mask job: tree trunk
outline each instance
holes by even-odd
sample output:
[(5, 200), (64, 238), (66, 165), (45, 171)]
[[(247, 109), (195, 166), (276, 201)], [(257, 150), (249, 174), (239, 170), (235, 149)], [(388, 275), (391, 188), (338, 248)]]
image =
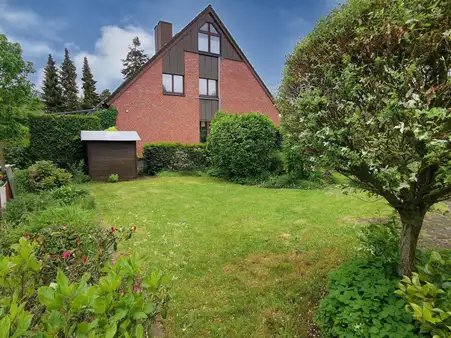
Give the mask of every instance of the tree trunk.
[(414, 265), (417, 244), (419, 236), (423, 223), (424, 217), (426, 213), (427, 209), (421, 210), (413, 210), (398, 210), (401, 220), (403, 227), (401, 237), (400, 253), (401, 261), (400, 270), (400, 274), (410, 276)]

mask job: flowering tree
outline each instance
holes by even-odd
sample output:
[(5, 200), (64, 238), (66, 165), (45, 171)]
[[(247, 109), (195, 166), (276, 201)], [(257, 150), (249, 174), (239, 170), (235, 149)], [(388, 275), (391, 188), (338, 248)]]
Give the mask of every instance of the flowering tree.
[(287, 60), (278, 106), (283, 116), (282, 125), (291, 141), (300, 146), (303, 152), (325, 167), (332, 168), (348, 177), (366, 191), (382, 196), (399, 212), (403, 227), (400, 246), (402, 273), (410, 274), (413, 266), (417, 242), (426, 211), (433, 204), (451, 197), (451, 144), (450, 139), (451, 117), (451, 7), (449, 1), (425, 0), (394, 1), (390, 0), (350, 0), (317, 24), (314, 30), (299, 43)]

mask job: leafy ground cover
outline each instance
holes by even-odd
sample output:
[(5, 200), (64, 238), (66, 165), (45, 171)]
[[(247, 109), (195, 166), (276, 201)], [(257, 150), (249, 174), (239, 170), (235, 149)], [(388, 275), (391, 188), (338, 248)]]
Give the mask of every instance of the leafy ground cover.
[(206, 177), (182, 177), (170, 176), (114, 184), (94, 183), (89, 185), (96, 199), (102, 222), (109, 226), (137, 226), (137, 233), (133, 241), (122, 245), (121, 251), (137, 253), (146, 263), (149, 270), (160, 269), (173, 277), (172, 296), (168, 318), (164, 323), (164, 331), (167, 336), (180, 337), (261, 337), (265, 336), (302, 337), (314, 333), (313, 319), (315, 308), (324, 291), (328, 272), (353, 255), (356, 249), (356, 220), (366, 217), (387, 217), (391, 212), (383, 201), (371, 199), (364, 195), (344, 195), (338, 189), (312, 190), (278, 190), (238, 185)]

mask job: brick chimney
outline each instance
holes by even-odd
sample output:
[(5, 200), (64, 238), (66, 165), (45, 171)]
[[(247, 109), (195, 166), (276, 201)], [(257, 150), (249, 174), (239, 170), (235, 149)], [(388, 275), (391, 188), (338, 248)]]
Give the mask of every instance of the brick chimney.
[(157, 25), (156, 25), (154, 29), (155, 43), (155, 53), (156, 53), (166, 44), (172, 39), (172, 23), (167, 22), (163, 21), (159, 21)]

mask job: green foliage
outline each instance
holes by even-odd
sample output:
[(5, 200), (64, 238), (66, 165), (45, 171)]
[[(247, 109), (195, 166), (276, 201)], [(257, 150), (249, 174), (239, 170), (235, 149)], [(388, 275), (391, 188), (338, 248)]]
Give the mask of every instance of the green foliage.
[(328, 286), (328, 295), (321, 301), (317, 314), (317, 323), (321, 328), (325, 337), (381, 337), (406, 338), (419, 336), (419, 328), (415, 323), (411, 314), (407, 313), (404, 309), (406, 302), (395, 294), (396, 285), (399, 280), (397, 276), (388, 274), (380, 260), (370, 259), (357, 259), (342, 265), (329, 275)]
[(77, 163), (74, 163), (69, 165), (67, 169), (68, 172), (72, 174), (72, 179), (73, 183), (78, 184), (85, 183), (89, 181), (90, 181), (90, 177), (86, 173), (86, 167), (84, 161), (85, 160), (81, 160)]
[(71, 204), (81, 197), (87, 196), (89, 195), (89, 191), (88, 190), (71, 185), (63, 185), (51, 191), (52, 197), (60, 201), (64, 204), (70, 205)]
[[(142, 277), (139, 263), (135, 257), (120, 257), (114, 265), (110, 263), (103, 270), (104, 276), (93, 279), (89, 273), (85, 273), (81, 278), (71, 282), (62, 269), (58, 269), (57, 273), (51, 284), (40, 279), (42, 265), (36, 255), (37, 243), (22, 238), (14, 248), (13, 255), (0, 257), (0, 337), (18, 337), (33, 332), (33, 336), (42, 337), (143, 337), (151, 334), (151, 325), (157, 315), (165, 316), (169, 299), (166, 285), (169, 281), (168, 277), (154, 270), (147, 276)], [(35, 318), (25, 309), (33, 305)]]
[(23, 60), (22, 55), (22, 50), (20, 44), (9, 42), (4, 34), (0, 34), (0, 122), (0, 143), (13, 141), (23, 134), (23, 125), (26, 119), (25, 113), (22, 109), (25, 105), (29, 104), (32, 100), (31, 92), (32, 86), (28, 78), (29, 74), (34, 72), (32, 64)]
[(16, 190), (16, 193), (20, 194), (29, 192), (28, 175), (28, 171), (27, 169), (23, 169), (21, 170), (14, 170), (13, 173), (13, 177)]
[(76, 72), (76, 68), (73, 62), (70, 58), (69, 53), (67, 48), (65, 48), (64, 55), (64, 59), (61, 66), (60, 77), (61, 77), (63, 110), (67, 112), (75, 111), (79, 108), (78, 95), (78, 90), (76, 82), (77, 73)]
[[(278, 189), (282, 188), (291, 189), (300, 189), (304, 190), (319, 189), (327, 187), (335, 183), (334, 181), (321, 175), (311, 174), (309, 179), (302, 179), (292, 175), (288, 174), (281, 174), (283, 175), (270, 176), (266, 178), (261, 182), (257, 181), (256, 184), (265, 188), (274, 188)], [(253, 183), (252, 179), (249, 183)]]
[(113, 183), (117, 183), (119, 180), (119, 175), (117, 174), (111, 174), (110, 176), (109, 174), (108, 181), (108, 182)]
[(276, 129), (272, 121), (266, 116), (256, 113), (242, 114), (244, 115), (226, 114), (218, 111), (211, 125), (211, 131), (208, 141), (208, 150), (211, 163), (221, 176), (232, 179), (258, 178), (269, 174), (277, 145), (276, 140)]
[(449, 67), (451, 63), (451, 8), (446, 1), (428, 0), (388, 1), (349, 0), (318, 23), (312, 32), (303, 38), (287, 59), (277, 105), (282, 115), (282, 126), (286, 135), (318, 166), (335, 169), (355, 182), (363, 189), (383, 197), (399, 212), (406, 232), (402, 250), (405, 273), (409, 273), (413, 265), (414, 249), (426, 210), (432, 205), (451, 196), (451, 156), (450, 150), (451, 105)]
[(7, 146), (5, 150), (5, 154), (6, 162), (10, 164), (13, 164), (15, 168), (20, 169), (24, 169), (31, 165), (30, 146), (26, 145), (16, 142)]
[(108, 129), (108, 128), (116, 126), (116, 120), (118, 112), (115, 108), (108, 108), (110, 109), (105, 109), (99, 110), (94, 113), (94, 117), (95, 116), (99, 117), (101, 129), (104, 130)]
[(96, 82), (93, 77), (88, 61), (87, 57), (85, 55), (84, 59), (82, 73), (82, 87), (83, 91), (82, 106), (83, 109), (91, 109), (95, 107), (100, 101), (99, 96), (96, 92)]
[(451, 336), (451, 259), (442, 257), (438, 252), (431, 252), (429, 259), (425, 266), (419, 268), (419, 273), (412, 273), (412, 277), (404, 276), (402, 280), (399, 284), (396, 293), (404, 298), (407, 301), (406, 310), (414, 316), (415, 320), (419, 322), (421, 328), (421, 332), (429, 335), (435, 338), (447, 338)]
[(361, 245), (360, 250), (366, 254), (369, 258), (373, 258), (383, 260), (386, 268), (387, 267), (391, 268), (393, 273), (397, 271), (399, 263), (399, 243), (401, 235), (401, 228), (394, 215), (388, 222), (374, 223), (369, 223), (363, 227), (358, 235)]
[(302, 179), (308, 179), (311, 172), (311, 165), (306, 157), (302, 152), (299, 146), (291, 143), (286, 139), (283, 143), (283, 164), (285, 172), (291, 176), (295, 178)]
[[(9, 224), (14, 227), (22, 223), (32, 214), (46, 209), (53, 205), (57, 204), (53, 199), (50, 193), (37, 194), (25, 193), (21, 193), (20, 195), (13, 199), (9, 201), (4, 210), (2, 214), (3, 219)], [(7, 246), (13, 244), (8, 242)]]
[(123, 68), (120, 72), (124, 75), (124, 79), (128, 79), (134, 76), (149, 59), (147, 55), (144, 52), (144, 50), (140, 49), (141, 43), (137, 36), (133, 38), (133, 45), (129, 47), (129, 51), (127, 54), (126, 59), (122, 59), (123, 64)]
[(32, 115), (29, 117), (30, 127), (30, 150), (33, 161), (42, 160), (49, 160), (62, 166), (66, 167), (71, 164), (78, 163), (84, 159), (84, 148), (80, 138), (80, 130), (100, 130), (100, 122), (98, 117), (81, 115), (61, 115), (41, 114), (39, 115)]
[(165, 170), (186, 171), (201, 170), (207, 167), (207, 158), (204, 144), (192, 144), (170, 143), (149, 143), (144, 145), (143, 150), (143, 156), (145, 164), (145, 171), (147, 174), (154, 175)]
[(50, 113), (54, 113), (63, 111), (64, 107), (63, 96), (63, 89), (60, 82), (59, 74), (52, 55), (49, 54), (47, 64), (44, 69), (44, 77), (42, 89), (42, 99), (45, 106), (45, 111)]
[(50, 190), (66, 185), (70, 182), (72, 175), (64, 170), (65, 169), (57, 168), (51, 161), (38, 161), (27, 169), (28, 175), (28, 184), (30, 192), (37, 192), (46, 190)]

